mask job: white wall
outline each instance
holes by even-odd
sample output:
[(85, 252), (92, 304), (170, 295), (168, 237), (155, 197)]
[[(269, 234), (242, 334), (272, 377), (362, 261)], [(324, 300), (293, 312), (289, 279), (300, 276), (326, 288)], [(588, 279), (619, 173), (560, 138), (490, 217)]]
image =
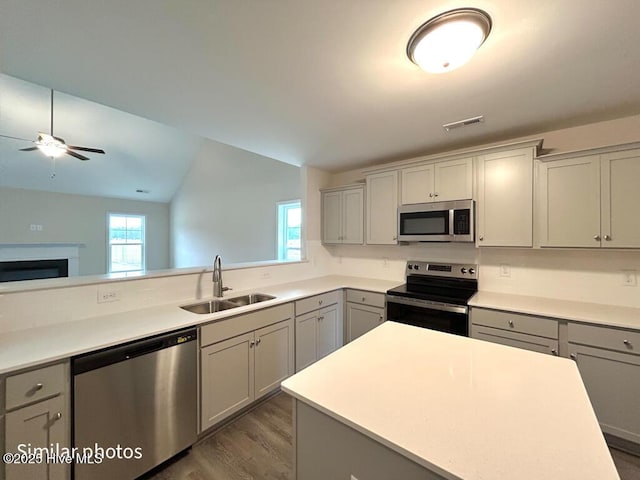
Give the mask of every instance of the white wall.
[(230, 146), (211, 141), (205, 141), (171, 202), (171, 250), (173, 267), (186, 267), (207, 265), (211, 264), (216, 254), (220, 254), (226, 264), (277, 259), (277, 227), (276, 202), (301, 198), (300, 168)]
[[(0, 243), (9, 244), (34, 243), (80, 243), (86, 246), (80, 249), (79, 268), (79, 275), (105, 274), (107, 266), (107, 216), (108, 212), (119, 213), (141, 214), (146, 216), (146, 261), (148, 270), (165, 269), (169, 267), (169, 207), (168, 203), (148, 202), (112, 198), (65, 194), (41, 191), (0, 187)], [(42, 231), (30, 231), (30, 224), (42, 225)]]

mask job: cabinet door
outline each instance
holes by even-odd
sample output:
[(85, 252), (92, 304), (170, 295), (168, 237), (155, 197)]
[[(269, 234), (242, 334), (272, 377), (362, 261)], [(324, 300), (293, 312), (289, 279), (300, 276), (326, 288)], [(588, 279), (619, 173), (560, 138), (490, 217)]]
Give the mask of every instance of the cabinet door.
[(367, 176), (366, 180), (367, 186), (367, 244), (397, 244), (397, 217), (398, 195), (398, 171), (393, 171)]
[(434, 164), (434, 196), (437, 201), (444, 201), (470, 199), (472, 198), (473, 182), (473, 158), (464, 158), (466, 159), (453, 160)]
[(257, 330), (255, 334), (255, 400), (279, 387), (280, 383), (293, 373), (293, 322), (289, 320)]
[(363, 189), (344, 190), (342, 203), (343, 207), (343, 219), (341, 243), (350, 244), (364, 244), (364, 193)]
[(347, 302), (347, 342), (351, 341), (376, 327), (382, 323), (384, 319), (384, 309), (382, 308), (369, 306)]
[(569, 354), (576, 362), (589, 397), (603, 432), (607, 433), (640, 445), (640, 416), (638, 412), (638, 400), (640, 396), (640, 356), (574, 344), (569, 343)]
[(477, 246), (517, 246), (532, 247), (533, 215), (533, 148), (525, 148), (516, 150), (499, 152), (478, 157), (478, 198), (477, 213), (478, 219)]
[(412, 204), (430, 202), (434, 201), (434, 164), (430, 164), (407, 168), (401, 170), (401, 204)]
[(601, 155), (601, 221), (602, 247), (609, 248), (640, 248), (640, 221), (636, 210), (640, 202), (640, 149)]
[(471, 325), (471, 337), (476, 339), (488, 341), (494, 343), (556, 356), (558, 355), (558, 341), (554, 339), (550, 339), (516, 332), (512, 332), (480, 326)]
[(211, 345), (201, 350), (201, 427), (202, 431), (217, 423), (223, 419), (251, 403), (254, 398), (254, 334), (253, 332)]
[[(30, 444), (31, 448), (48, 448), (52, 444), (60, 444), (61, 448), (68, 446), (66, 434), (66, 418), (65, 397), (61, 395), (9, 413), (5, 416), (6, 452), (16, 453), (19, 444)], [(40, 463), (22, 464), (5, 464), (6, 480), (64, 480), (68, 478), (68, 465), (61, 463), (49, 463), (45, 462)]]
[(600, 197), (599, 160), (597, 156), (582, 157), (543, 163), (539, 167), (538, 191), (539, 213), (539, 242), (542, 247), (600, 247)]
[(317, 326), (318, 318), (318, 310), (308, 314), (296, 317), (295, 346), (295, 356), (296, 372), (303, 369), (316, 361)]
[(322, 194), (322, 239), (324, 243), (341, 243), (342, 231), (342, 226), (343, 222), (342, 217), (342, 192), (338, 191), (339, 192), (327, 192)]
[(339, 320), (338, 310), (338, 306), (335, 305), (330, 307), (322, 309), (319, 312), (317, 323), (317, 341), (316, 345), (317, 359), (318, 360), (331, 353), (341, 346), (341, 338), (342, 324)]

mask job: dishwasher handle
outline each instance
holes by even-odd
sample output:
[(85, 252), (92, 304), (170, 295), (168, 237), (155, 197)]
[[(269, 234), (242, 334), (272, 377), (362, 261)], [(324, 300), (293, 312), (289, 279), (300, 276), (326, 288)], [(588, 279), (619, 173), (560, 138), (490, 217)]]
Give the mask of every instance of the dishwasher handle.
[(160, 335), (142, 340), (131, 342), (82, 355), (72, 358), (71, 364), (73, 376), (77, 375), (110, 365), (152, 353), (163, 349), (180, 345), (197, 340), (197, 329), (189, 329)]

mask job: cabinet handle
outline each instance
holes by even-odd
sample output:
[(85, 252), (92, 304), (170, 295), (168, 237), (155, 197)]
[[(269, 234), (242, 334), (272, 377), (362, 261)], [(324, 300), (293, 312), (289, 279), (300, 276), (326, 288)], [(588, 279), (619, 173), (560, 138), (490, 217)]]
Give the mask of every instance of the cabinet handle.
[(577, 360), (577, 358), (576, 354), (572, 354), (574, 353), (570, 354), (570, 358), (575, 361)]
[(630, 347), (632, 346), (630, 342), (630, 340), (629, 342), (626, 338), (624, 341), (623, 339), (623, 343), (627, 346)]
[(255, 345), (255, 341), (251, 340), (249, 343), (249, 347), (251, 348)]
[(593, 237), (595, 241), (600, 241), (601, 239), (600, 235), (596, 235)]
[(397, 241), (397, 236), (394, 236), (393, 239), (395, 241)]
[(554, 356), (557, 356), (558, 354), (556, 349), (552, 349), (551, 352)]
[(34, 390), (37, 391), (42, 390), (44, 386), (42, 383), (38, 383), (34, 386)]
[(55, 419), (58, 420), (60, 420), (62, 418), (62, 414), (63, 413), (59, 412), (55, 415)]
[(362, 302), (364, 303), (366, 301), (366, 297), (362, 297)]
[(384, 318), (382, 314), (380, 314), (379, 317), (379, 321), (383, 321), (383, 317)]
[(432, 198), (433, 198), (434, 194), (433, 196), (433, 193), (429, 193), (429, 197)]
[(483, 235), (480, 235), (479, 238), (480, 241), (483, 241), (484, 239)]
[(260, 344), (261, 342), (261, 338), (258, 338), (256, 341), (256, 346)]
[(437, 192), (433, 195), (436, 197), (440, 196), (439, 195)]
[(319, 300), (318, 303), (320, 305), (322, 305), (323, 301), (324, 300)]
[(514, 328), (512, 327), (514, 327), (514, 322), (511, 320), (508, 321), (510, 327)]
[(324, 320), (324, 316), (319, 316), (318, 319), (320, 321)]
[(606, 241), (610, 241), (611, 239), (612, 238), (608, 235), (604, 235), (604, 240)]

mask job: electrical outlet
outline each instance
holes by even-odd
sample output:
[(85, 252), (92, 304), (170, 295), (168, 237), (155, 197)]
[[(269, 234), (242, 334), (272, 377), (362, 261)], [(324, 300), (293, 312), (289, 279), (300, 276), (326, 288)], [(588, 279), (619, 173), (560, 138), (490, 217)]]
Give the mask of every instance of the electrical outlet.
[(500, 276), (503, 277), (510, 277), (511, 275), (511, 269), (509, 264), (500, 264)]
[(37, 226), (36, 224), (36, 229), (37, 231), (41, 231), (43, 230), (43, 226), (38, 224)]
[(114, 302), (120, 300), (120, 292), (111, 288), (98, 288), (98, 295), (97, 302), (100, 303)]
[(623, 276), (623, 285), (626, 286), (637, 286), (637, 274), (636, 270), (622, 270)]
[(271, 277), (271, 275), (269, 271), (265, 271), (261, 273), (261, 279), (270, 279)]
[(388, 269), (389, 267), (389, 259), (385, 257), (383, 259), (383, 268)]
[(358, 480), (357, 476), (356, 478), (352, 473), (350, 476), (350, 480)]
[(36, 231), (37, 229), (37, 225), (33, 224), (30, 224), (30, 231)]

